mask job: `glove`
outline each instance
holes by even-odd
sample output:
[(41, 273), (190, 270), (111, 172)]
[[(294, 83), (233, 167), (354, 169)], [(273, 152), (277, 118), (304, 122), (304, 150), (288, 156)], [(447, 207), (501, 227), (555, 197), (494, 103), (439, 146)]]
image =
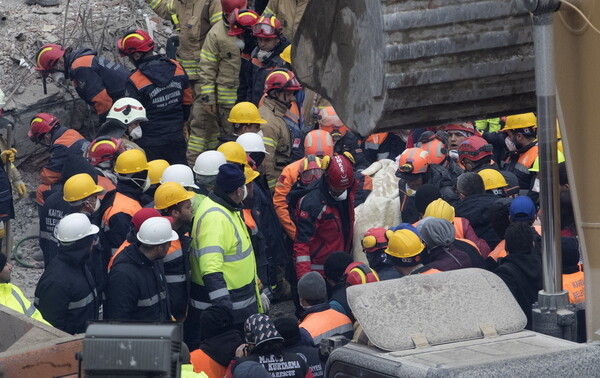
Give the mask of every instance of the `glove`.
[(15, 148), (12, 148), (1, 152), (0, 157), (1, 159), (4, 164), (7, 164), (7, 162), (14, 162), (17, 151)]
[(265, 314), (268, 314), (270, 307), (270, 301), (268, 297), (265, 293), (261, 293), (261, 299), (263, 310)]
[(209, 114), (213, 116), (216, 116), (216, 105), (203, 105), (203, 110)]
[(24, 198), (27, 194), (27, 188), (25, 184), (22, 180), (20, 180), (13, 183), (12, 184), (14, 189), (15, 189), (19, 196), (19, 198)]
[(5, 229), (3, 228), (1, 229), (0, 230), (0, 239), (3, 239), (5, 236)]

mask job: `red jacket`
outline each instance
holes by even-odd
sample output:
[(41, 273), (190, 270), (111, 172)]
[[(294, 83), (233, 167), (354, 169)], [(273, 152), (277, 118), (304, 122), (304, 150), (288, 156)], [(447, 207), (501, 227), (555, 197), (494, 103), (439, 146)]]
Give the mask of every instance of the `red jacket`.
[(339, 251), (352, 252), (352, 240), (354, 220), (354, 198), (357, 188), (357, 182), (349, 189), (347, 199), (343, 201), (335, 201), (328, 192), (328, 188), (323, 177), (315, 183), (315, 188), (299, 200), (296, 211), (296, 237), (294, 243), (294, 256), (296, 264), (296, 273), (298, 278), (310, 271), (317, 271), (324, 275), (323, 266), (326, 259), (332, 252)]

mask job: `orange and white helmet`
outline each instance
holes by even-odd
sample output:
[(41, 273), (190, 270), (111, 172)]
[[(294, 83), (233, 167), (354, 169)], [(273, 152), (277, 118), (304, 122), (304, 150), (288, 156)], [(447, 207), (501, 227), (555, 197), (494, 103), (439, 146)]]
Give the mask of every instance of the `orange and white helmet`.
[(344, 136), (348, 130), (348, 129), (339, 117), (332, 106), (328, 106), (323, 108), (319, 110), (318, 119), (319, 128), (328, 132), (332, 135), (333, 141), (338, 140)]
[(304, 145), (305, 155), (313, 155), (317, 156), (321, 158), (325, 156), (333, 156), (333, 148), (334, 144), (331, 135), (327, 132), (323, 130), (311, 130), (306, 136), (304, 140)]
[(420, 148), (409, 148), (402, 153), (399, 158), (399, 170), (401, 174), (415, 174), (426, 173), (430, 164), (430, 157), (428, 152)]

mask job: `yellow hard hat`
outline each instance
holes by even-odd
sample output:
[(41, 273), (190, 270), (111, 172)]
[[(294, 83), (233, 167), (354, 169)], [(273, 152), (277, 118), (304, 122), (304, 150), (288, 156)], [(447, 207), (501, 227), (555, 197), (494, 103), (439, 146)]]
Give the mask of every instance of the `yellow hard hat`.
[[(531, 172), (539, 172), (539, 155), (535, 160), (532, 166), (529, 170)], [(564, 154), (559, 150), (557, 152), (557, 159), (559, 164), (566, 161)]]
[(128, 150), (120, 154), (117, 159), (115, 164), (114, 171), (121, 174), (129, 174), (143, 171), (148, 169), (148, 164), (145, 153), (141, 150), (137, 149), (131, 149), (133, 150)]
[(152, 185), (159, 183), (163, 173), (170, 165), (166, 160), (160, 159), (156, 159), (148, 162), (148, 177)]
[(246, 165), (244, 168), (245, 180), (245, 184), (249, 184), (251, 182), (259, 176), (259, 173), (250, 167)]
[(228, 121), (232, 123), (243, 124), (265, 124), (268, 122), (263, 119), (260, 115), (257, 107), (253, 103), (249, 102), (241, 102), (232, 107), (229, 116)]
[(291, 45), (290, 43), (279, 55), (281, 59), (282, 59), (289, 64), (292, 64), (291, 55)]
[(443, 199), (439, 198), (428, 205), (425, 211), (424, 217), (432, 216), (430, 217), (440, 218), (444, 219), (452, 223), (454, 222), (455, 214), (455, 208), (445, 201)]
[(524, 113), (522, 114), (514, 115), (506, 117), (505, 127), (500, 131), (511, 130), (529, 128), (537, 128), (537, 121), (536, 117), (534, 113)]
[(489, 190), (501, 188), (505, 187), (508, 185), (503, 175), (498, 171), (494, 169), (485, 169), (478, 172), (478, 173), (483, 180), (485, 188), (485, 190)]
[(245, 150), (239, 143), (231, 141), (233, 142), (227, 142), (218, 147), (217, 151), (218, 151), (224, 154), (227, 162), (235, 163), (244, 165), (248, 165), (247, 160), (247, 156)]
[(189, 199), (193, 198), (196, 195), (192, 192), (185, 190), (181, 184), (174, 182), (166, 182), (158, 187), (154, 195), (154, 207), (157, 209), (166, 209), (172, 206)]
[(401, 258), (408, 258), (413, 257), (421, 253), (425, 247), (424, 244), (416, 233), (408, 229), (403, 229), (394, 232), (389, 239), (388, 246), (385, 251), (388, 254), (394, 257)]
[(77, 174), (69, 178), (65, 183), (63, 189), (63, 199), (68, 202), (73, 202), (82, 200), (94, 194), (100, 193), (104, 191), (104, 188), (96, 184), (91, 176), (85, 172), (80, 174)]

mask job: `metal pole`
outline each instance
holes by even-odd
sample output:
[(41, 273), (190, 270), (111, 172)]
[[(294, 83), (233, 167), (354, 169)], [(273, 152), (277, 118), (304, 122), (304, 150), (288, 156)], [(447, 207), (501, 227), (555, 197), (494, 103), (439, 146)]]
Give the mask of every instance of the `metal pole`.
[(543, 291), (551, 295), (562, 291), (562, 277), (559, 194), (557, 150), (556, 119), (556, 98), (552, 18), (552, 13), (544, 13), (533, 16), (534, 25), (533, 31), (535, 58), (538, 134), (540, 178), (540, 197), (542, 230), (542, 257), (544, 278)]

